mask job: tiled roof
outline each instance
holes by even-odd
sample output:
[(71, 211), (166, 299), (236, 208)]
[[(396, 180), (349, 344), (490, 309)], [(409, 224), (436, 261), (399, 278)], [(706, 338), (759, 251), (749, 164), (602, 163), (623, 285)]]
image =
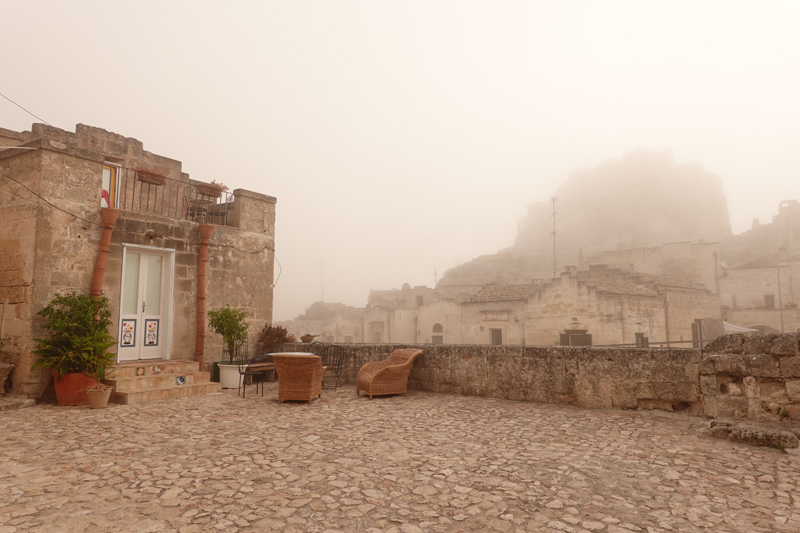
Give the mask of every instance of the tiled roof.
[(542, 288), (543, 284), (505, 284), (493, 283), (484, 286), (477, 294), (470, 299), (471, 302), (507, 301), (522, 300), (526, 300)]
[(775, 265), (757, 262), (748, 262), (729, 269), (730, 270), (743, 270), (758, 269), (771, 268), (775, 268)]
[(644, 281), (662, 286), (688, 289), (692, 290), (707, 291), (708, 289), (701, 283), (692, 282), (692, 281), (681, 278), (677, 278), (668, 276), (660, 276), (641, 273), (636, 273), (637, 276)]
[(596, 290), (612, 294), (645, 296), (652, 297), (657, 296), (657, 293), (642, 287), (634, 285), (619, 285), (601, 282), (596, 283), (592, 282), (588, 282), (590, 286), (594, 286)]

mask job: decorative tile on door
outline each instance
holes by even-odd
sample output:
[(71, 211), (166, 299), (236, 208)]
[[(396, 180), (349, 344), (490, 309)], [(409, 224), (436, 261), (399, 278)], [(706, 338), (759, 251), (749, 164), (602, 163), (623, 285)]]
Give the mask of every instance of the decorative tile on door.
[(158, 346), (159, 321), (158, 319), (145, 319), (145, 337), (144, 346)]
[(135, 347), (136, 319), (123, 319), (122, 323), (120, 347)]

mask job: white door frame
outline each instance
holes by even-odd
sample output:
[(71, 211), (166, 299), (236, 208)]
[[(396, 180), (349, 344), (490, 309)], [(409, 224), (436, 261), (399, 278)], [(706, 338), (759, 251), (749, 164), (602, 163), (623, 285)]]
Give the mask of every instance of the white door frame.
[[(163, 324), (159, 324), (159, 338), (164, 340), (162, 359), (170, 360), (172, 332), (173, 299), (175, 256), (175, 249), (128, 243), (122, 243), (123, 250), (122, 261), (122, 267), (119, 291), (119, 323), (117, 324), (118, 342), (122, 341), (118, 338), (121, 333), (123, 288), (125, 277), (125, 269), (127, 253), (129, 248), (133, 252), (137, 251), (148, 252), (157, 252), (164, 255), (167, 261), (164, 271), (166, 271), (167, 281), (166, 308), (163, 314), (166, 318)], [(122, 348), (118, 343), (117, 348), (117, 362), (120, 362), (119, 355)], [(139, 358), (139, 361), (147, 360)]]

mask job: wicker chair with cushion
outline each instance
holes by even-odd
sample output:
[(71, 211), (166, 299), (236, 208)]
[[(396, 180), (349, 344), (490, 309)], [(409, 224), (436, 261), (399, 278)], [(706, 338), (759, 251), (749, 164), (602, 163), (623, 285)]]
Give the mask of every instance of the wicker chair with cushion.
[(363, 391), (369, 395), (370, 399), (376, 395), (406, 394), (408, 378), (414, 359), (424, 352), (417, 349), (397, 349), (386, 360), (366, 363), (360, 370), (357, 376), (357, 394)]
[(325, 370), (320, 357), (315, 355), (296, 355), (289, 353), (277, 353), (272, 356), (278, 376), (279, 386), (278, 399), (280, 403), (287, 400), (311, 401), (321, 395), (322, 385), (322, 380)]

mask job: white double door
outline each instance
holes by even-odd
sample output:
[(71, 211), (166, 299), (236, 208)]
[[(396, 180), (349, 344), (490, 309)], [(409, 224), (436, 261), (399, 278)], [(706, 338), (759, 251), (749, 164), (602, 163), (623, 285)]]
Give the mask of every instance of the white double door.
[(117, 358), (118, 362), (151, 359), (168, 359), (171, 309), (171, 294), (174, 263), (174, 252), (151, 247), (124, 246), (123, 251), (122, 285), (121, 290), (119, 340)]

